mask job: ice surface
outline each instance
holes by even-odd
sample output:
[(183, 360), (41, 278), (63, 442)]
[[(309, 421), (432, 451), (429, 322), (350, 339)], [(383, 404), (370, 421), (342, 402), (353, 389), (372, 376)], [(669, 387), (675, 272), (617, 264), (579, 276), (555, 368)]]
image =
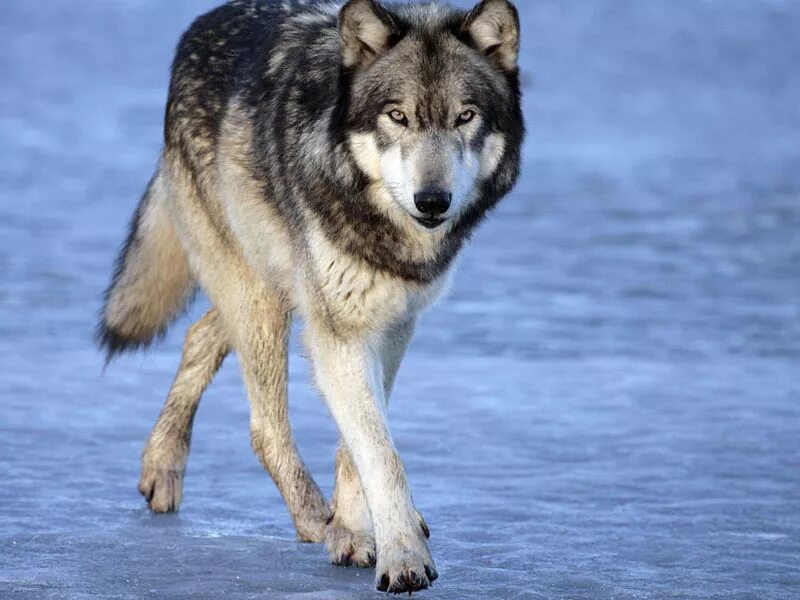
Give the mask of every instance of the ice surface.
[[(464, 260), (452, 296), (427, 316), (401, 375), (391, 417), (418, 505), (430, 525), (440, 579), (424, 598), (550, 599), (665, 598), (787, 599), (800, 597), (800, 38), (800, 4), (786, 0), (586, 0), (521, 2), (525, 43), (523, 57), (529, 130), (523, 182), (476, 238)], [(153, 0), (0, 2), (0, 581), (1, 598), (257, 598), (343, 600), (374, 597), (371, 572), (329, 567), (323, 547), (298, 544), (278, 494), (249, 449), (246, 401), (234, 359), (229, 361), (199, 410), (182, 512), (154, 518), (136, 493), (139, 454), (175, 370), (188, 317), (149, 355), (120, 359), (101, 376), (102, 360), (90, 341), (99, 299), (128, 219), (158, 155), (169, 60), (179, 33), (209, 1)], [(302, 452), (326, 492), (331, 491), (335, 429), (307, 380), (306, 368), (296, 349), (291, 374), (293, 416)]]

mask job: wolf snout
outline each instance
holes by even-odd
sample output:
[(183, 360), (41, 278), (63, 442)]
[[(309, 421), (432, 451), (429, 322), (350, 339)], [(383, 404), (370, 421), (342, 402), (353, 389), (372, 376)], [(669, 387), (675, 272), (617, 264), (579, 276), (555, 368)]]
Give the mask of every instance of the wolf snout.
[(449, 210), (452, 200), (452, 193), (448, 191), (436, 190), (426, 190), (414, 194), (414, 202), (417, 209), (421, 213), (426, 217), (439, 217), (445, 214)]

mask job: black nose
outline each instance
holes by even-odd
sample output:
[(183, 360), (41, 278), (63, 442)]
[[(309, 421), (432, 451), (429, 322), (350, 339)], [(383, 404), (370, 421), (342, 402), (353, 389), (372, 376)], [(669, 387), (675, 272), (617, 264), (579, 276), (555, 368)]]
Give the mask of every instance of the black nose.
[(414, 195), (414, 201), (417, 208), (420, 212), (427, 216), (438, 216), (446, 213), (450, 206), (453, 195), (449, 192), (434, 190), (420, 191)]

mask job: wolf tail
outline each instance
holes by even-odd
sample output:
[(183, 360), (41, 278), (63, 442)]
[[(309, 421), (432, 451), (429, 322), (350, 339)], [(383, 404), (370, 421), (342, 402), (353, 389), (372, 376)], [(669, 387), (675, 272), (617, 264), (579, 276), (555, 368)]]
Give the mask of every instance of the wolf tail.
[(118, 257), (112, 281), (107, 291), (96, 336), (99, 344), (107, 353), (107, 362), (111, 361), (117, 354), (147, 346), (158, 336), (163, 335), (171, 322), (181, 313), (193, 294), (195, 287), (190, 271), (187, 256), (170, 221), (165, 204), (166, 188), (161, 174), (157, 173), (151, 181), (133, 217), (128, 236)]

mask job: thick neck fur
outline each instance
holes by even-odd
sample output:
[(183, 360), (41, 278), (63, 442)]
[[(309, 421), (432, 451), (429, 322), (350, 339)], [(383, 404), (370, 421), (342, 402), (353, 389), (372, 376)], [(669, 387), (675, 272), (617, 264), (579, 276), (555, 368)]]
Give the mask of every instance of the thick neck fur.
[[(264, 183), (266, 201), (274, 202), (296, 228), (302, 229), (305, 219), (314, 219), (335, 246), (379, 270), (405, 280), (426, 283), (433, 281), (446, 271), (474, 228), (483, 217), (512, 186), (519, 168), (519, 145), (523, 131), (513, 132), (500, 163), (492, 178), (483, 183), (477, 199), (451, 223), (437, 231), (422, 230), (406, 215), (393, 214), (383, 208), (377, 197), (384, 192), (361, 171), (348, 145), (348, 116), (353, 73), (342, 68), (335, 14), (314, 10), (278, 21), (276, 31), (262, 38), (253, 55), (256, 60), (244, 66), (237, 83), (253, 117), (256, 164), (251, 166)], [(512, 92), (518, 108), (519, 90), (515, 75), (511, 75)]]

